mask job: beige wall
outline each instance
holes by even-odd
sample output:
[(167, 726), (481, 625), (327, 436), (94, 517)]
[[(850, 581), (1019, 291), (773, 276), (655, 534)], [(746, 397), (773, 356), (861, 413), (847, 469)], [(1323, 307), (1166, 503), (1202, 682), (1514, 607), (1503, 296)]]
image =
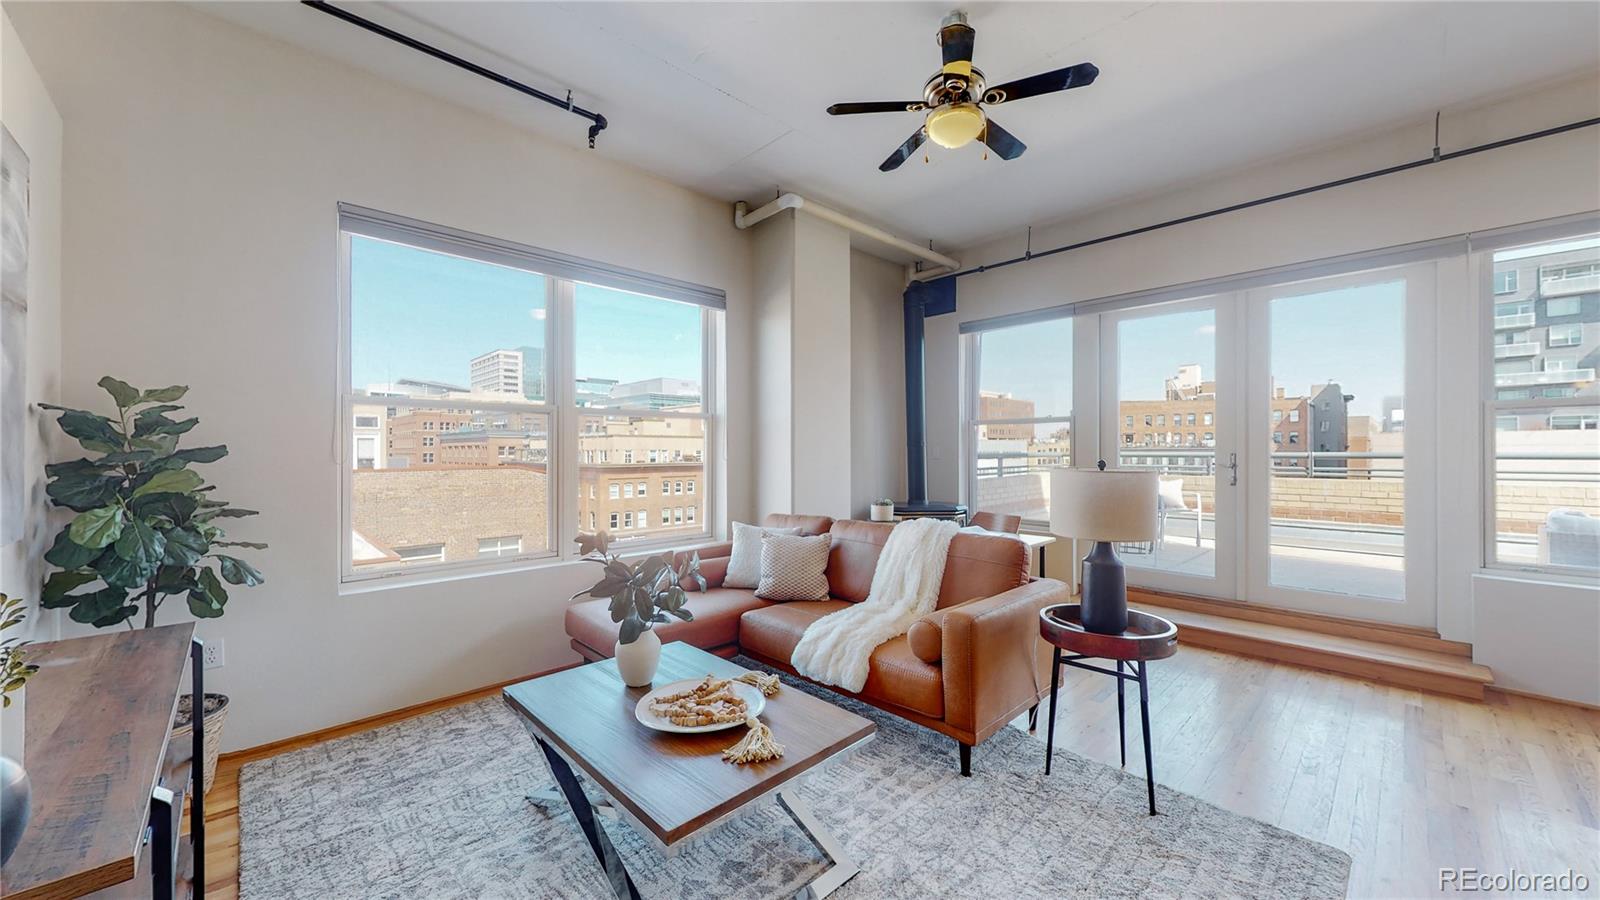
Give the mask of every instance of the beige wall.
[(906, 461), (903, 291), (905, 282), (903, 266), (854, 250), (850, 255), (851, 435), (851, 516), (867, 519), (871, 501), (881, 498), (902, 499), (906, 496)]
[[(44, 571), (42, 555), (53, 539), (55, 522), (49, 520), (43, 467), (53, 448), (64, 445), (54, 418), (36, 407), (41, 402), (59, 402), (61, 387), (61, 330), (62, 120), (7, 14), (0, 23), (0, 117), (30, 160), (30, 193), (28, 296), (29, 306), (26, 325), (27, 381), (25, 396), (27, 403), (24, 461), (26, 525), (23, 540), (0, 547), (0, 592), (26, 599), (35, 608)], [(22, 628), (37, 639), (55, 637), (52, 621), (31, 615)]]
[(224, 747), (255, 745), (574, 661), (561, 625), (568, 596), (593, 581), (592, 566), (573, 564), (359, 592), (339, 589), (336, 204), (344, 201), (721, 288), (728, 293), (726, 505), (737, 518), (751, 515), (751, 395), (748, 385), (751, 275), (747, 236), (731, 227), (727, 205), (607, 160), (604, 150), (583, 150), (581, 128), (564, 146), (175, 4), (6, 4), (66, 123), (65, 151), (63, 395), (68, 403), (102, 403), (93, 381), (109, 372), (136, 384), (190, 383), (196, 443), (227, 442), (233, 455), (207, 470), (222, 495), (263, 512), (233, 530), (239, 539), (268, 541), (272, 549), (255, 555), (268, 584), (233, 594), (226, 617), (201, 623), (202, 637), (226, 639), (227, 666), (208, 674), (208, 684), (234, 696)]

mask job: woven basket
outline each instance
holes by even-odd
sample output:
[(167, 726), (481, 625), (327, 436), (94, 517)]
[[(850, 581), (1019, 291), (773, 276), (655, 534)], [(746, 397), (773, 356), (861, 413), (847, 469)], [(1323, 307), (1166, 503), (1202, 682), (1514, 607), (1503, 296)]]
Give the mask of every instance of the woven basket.
[[(203, 770), (203, 791), (208, 793), (214, 781), (223, 727), (228, 711), (229, 701), (227, 695), (208, 693), (204, 696), (209, 710), (204, 717), (205, 724)], [(179, 698), (171, 740), (177, 746), (188, 747), (192, 742), (192, 694), (183, 694)]]

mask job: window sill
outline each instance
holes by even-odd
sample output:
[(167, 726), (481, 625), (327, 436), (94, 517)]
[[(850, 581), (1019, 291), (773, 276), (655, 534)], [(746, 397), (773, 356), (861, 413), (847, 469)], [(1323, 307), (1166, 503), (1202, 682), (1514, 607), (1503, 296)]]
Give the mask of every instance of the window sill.
[(1474, 577), (1483, 577), (1534, 585), (1546, 585), (1558, 587), (1583, 587), (1600, 590), (1600, 586), (1595, 574), (1575, 571), (1559, 571), (1535, 567), (1527, 567), (1511, 565), (1489, 565), (1474, 571)]
[[(463, 564), (459, 567), (382, 574), (347, 576), (338, 584), (338, 596), (349, 596), (479, 578), (509, 575), (550, 569), (583, 562), (578, 556), (561, 557), (553, 554), (478, 565)], [(697, 535), (688, 535), (639, 542), (617, 541), (612, 544), (611, 550), (626, 559), (659, 552), (674, 553), (715, 543), (717, 539), (707, 531)]]

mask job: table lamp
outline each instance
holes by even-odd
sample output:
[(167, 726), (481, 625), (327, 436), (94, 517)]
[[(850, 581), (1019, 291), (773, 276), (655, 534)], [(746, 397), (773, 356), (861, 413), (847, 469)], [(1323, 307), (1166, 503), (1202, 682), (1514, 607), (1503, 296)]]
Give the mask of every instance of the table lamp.
[(1117, 635), (1126, 630), (1128, 619), (1124, 568), (1111, 542), (1150, 541), (1157, 536), (1158, 475), (1153, 471), (1105, 470), (1103, 460), (1099, 469), (1056, 468), (1051, 470), (1050, 531), (1058, 536), (1096, 541), (1091, 551), (1082, 561), (1081, 598), (1081, 623), (1087, 631)]

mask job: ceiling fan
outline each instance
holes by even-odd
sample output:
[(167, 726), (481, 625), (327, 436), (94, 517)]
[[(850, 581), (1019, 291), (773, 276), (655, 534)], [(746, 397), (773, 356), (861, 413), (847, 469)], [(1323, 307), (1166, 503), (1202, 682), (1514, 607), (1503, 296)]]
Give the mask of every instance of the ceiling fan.
[(979, 139), (1006, 161), (1020, 156), (1027, 147), (987, 116), (984, 108), (1031, 97), (1089, 85), (1099, 74), (1098, 68), (1089, 62), (1024, 78), (988, 88), (981, 71), (972, 66), (975, 31), (968, 25), (965, 12), (953, 11), (942, 20), (938, 38), (944, 66), (925, 83), (923, 101), (854, 102), (833, 104), (827, 111), (831, 116), (887, 112), (927, 112), (924, 124), (878, 167), (885, 172), (896, 169), (928, 139), (951, 150)]

